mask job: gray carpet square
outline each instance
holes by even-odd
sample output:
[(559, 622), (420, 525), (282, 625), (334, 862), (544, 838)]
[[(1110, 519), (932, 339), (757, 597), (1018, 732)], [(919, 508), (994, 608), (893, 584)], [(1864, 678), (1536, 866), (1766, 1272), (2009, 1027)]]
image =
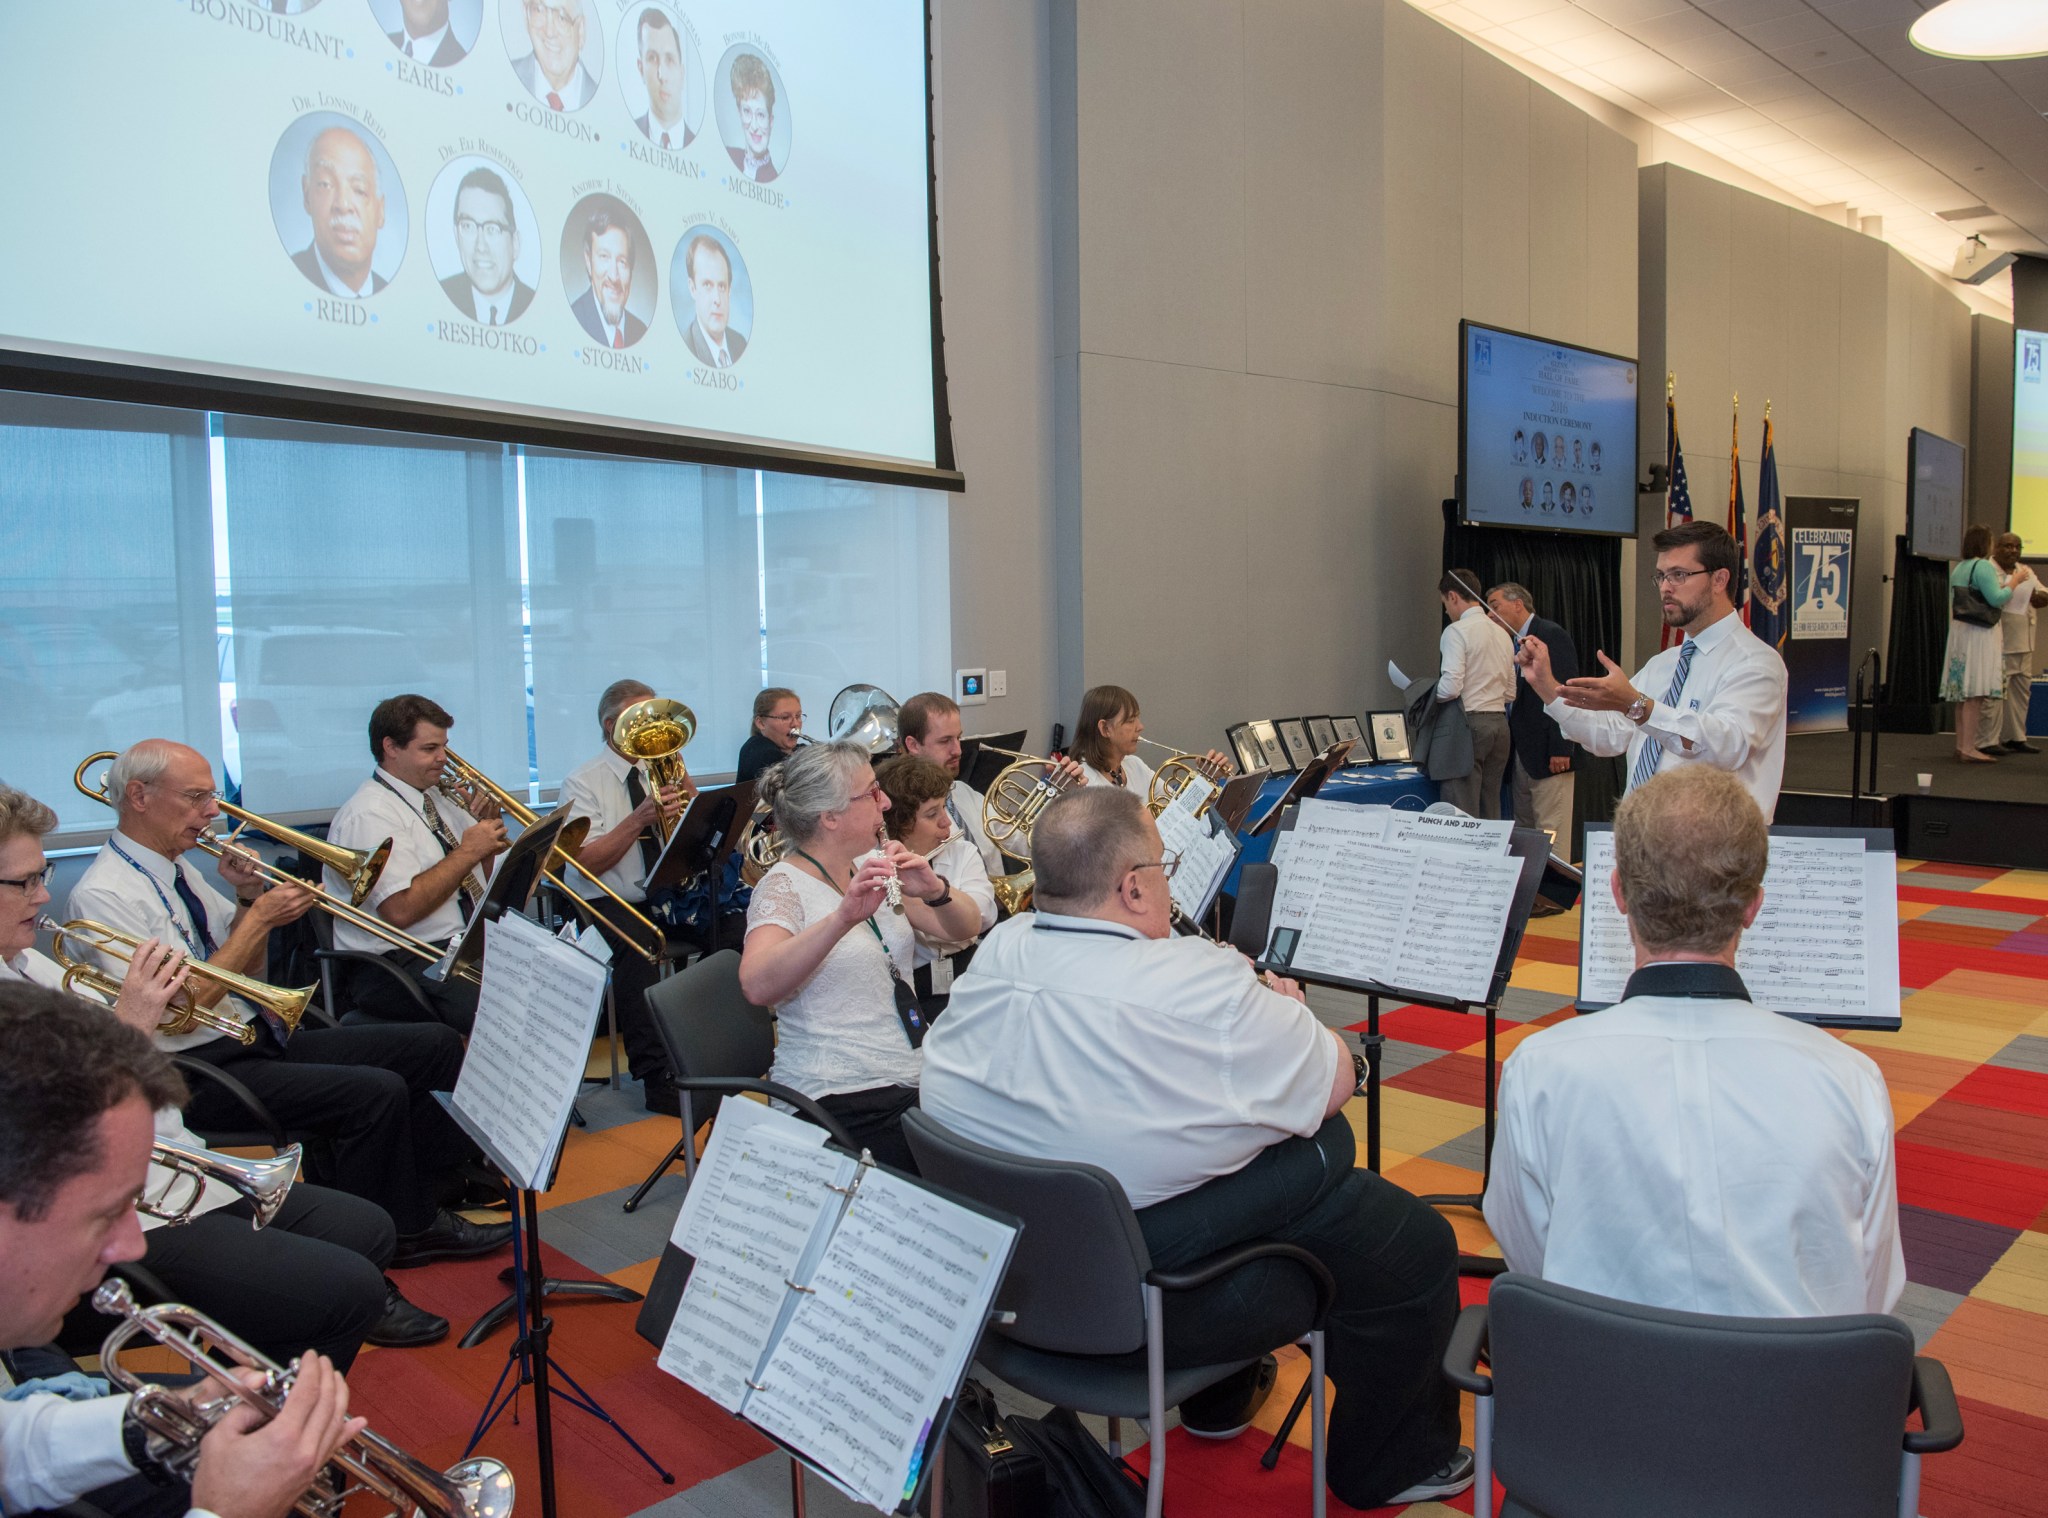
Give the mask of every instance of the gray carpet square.
[(2041, 915), (1950, 905), (1940, 905), (1921, 915), (1918, 921), (1987, 928), (2008, 932), (2018, 932), (2031, 927)]
[(1995, 1067), (2048, 1074), (2048, 1037), (2022, 1035), (2015, 1038), (1987, 1063)]
[(1961, 1295), (1917, 1282), (1908, 1282), (1893, 1313), (1911, 1327), (1917, 1348), (1924, 1351), (1930, 1340), (1966, 1298)]
[(1422, 1157), (1478, 1172), (1483, 1171), (1485, 1161), (1484, 1128), (1483, 1123), (1429, 1151)]
[(1510, 986), (1503, 995), (1499, 1011), (1499, 1020), (1503, 1022), (1528, 1022), (1571, 1006), (1573, 999), (1570, 995)]
[(659, 1255), (671, 1235), (685, 1189), (680, 1164), (660, 1180), (634, 1214), (622, 1212), (622, 1205), (634, 1188), (627, 1187), (541, 1212), (541, 1238), (589, 1269), (605, 1276)]

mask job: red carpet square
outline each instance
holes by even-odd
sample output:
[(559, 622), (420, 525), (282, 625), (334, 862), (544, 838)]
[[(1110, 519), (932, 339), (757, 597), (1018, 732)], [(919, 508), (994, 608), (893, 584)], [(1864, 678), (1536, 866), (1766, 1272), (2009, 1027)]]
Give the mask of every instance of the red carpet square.
[[(2048, 1073), (1982, 1065), (1949, 1091), (1948, 1100), (2048, 1118)], [(2048, 1152), (2040, 1157), (2048, 1164)]]
[(2048, 1170), (1901, 1140), (1896, 1143), (1899, 1203), (1960, 1215), (2015, 1228), (2029, 1227), (2048, 1205)]

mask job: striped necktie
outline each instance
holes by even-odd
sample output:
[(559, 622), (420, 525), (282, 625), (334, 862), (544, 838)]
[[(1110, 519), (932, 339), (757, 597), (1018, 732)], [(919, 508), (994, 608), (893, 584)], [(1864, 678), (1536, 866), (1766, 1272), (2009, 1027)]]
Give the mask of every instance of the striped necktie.
[[(1644, 784), (1656, 773), (1664, 751), (1662, 745), (1653, 737), (1646, 735), (1644, 745), (1639, 753), (1630, 778), (1628, 789), (1632, 791)], [(1682, 644), (1672, 681), (1662, 703), (1665, 707), (1675, 707), (1684, 687), (1697, 646), (1696, 641), (1689, 637)]]

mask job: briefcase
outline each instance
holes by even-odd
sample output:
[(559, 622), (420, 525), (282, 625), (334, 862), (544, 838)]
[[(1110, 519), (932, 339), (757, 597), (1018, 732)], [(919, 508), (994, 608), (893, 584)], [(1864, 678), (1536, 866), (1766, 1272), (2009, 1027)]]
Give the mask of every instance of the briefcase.
[[(987, 1387), (970, 1378), (964, 1384), (949, 1428), (944, 1471), (944, 1511), (947, 1518), (1039, 1518), (1047, 1509), (1046, 1471), (1039, 1455), (1013, 1440), (1004, 1417)], [(930, 1514), (929, 1492), (920, 1502), (920, 1512)]]

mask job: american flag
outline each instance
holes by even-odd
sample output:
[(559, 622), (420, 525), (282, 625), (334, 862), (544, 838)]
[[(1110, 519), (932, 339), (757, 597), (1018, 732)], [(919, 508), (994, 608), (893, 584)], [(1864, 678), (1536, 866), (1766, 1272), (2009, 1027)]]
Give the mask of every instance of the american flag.
[[(1693, 515), (1675, 417), (1675, 400), (1668, 383), (1667, 388), (1667, 463), (1668, 469), (1667, 528), (1692, 522)], [(1660, 647), (1667, 648), (1674, 646), (1683, 635), (1667, 624), (1663, 629)]]

